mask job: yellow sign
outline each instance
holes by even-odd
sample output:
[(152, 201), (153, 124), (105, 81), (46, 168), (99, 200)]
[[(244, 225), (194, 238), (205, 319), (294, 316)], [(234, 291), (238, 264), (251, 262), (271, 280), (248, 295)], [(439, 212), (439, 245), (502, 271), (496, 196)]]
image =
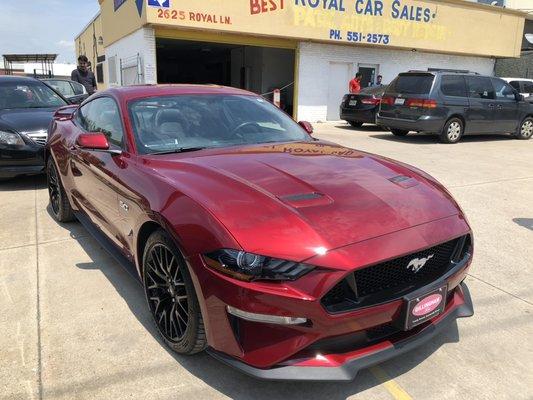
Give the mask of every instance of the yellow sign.
[(524, 16), (517, 12), (456, 0), (426, 1), (405, 0), (186, 0), (146, 1), (146, 22), (150, 24), (264, 36), (348, 44), (398, 48), (499, 57), (519, 56)]

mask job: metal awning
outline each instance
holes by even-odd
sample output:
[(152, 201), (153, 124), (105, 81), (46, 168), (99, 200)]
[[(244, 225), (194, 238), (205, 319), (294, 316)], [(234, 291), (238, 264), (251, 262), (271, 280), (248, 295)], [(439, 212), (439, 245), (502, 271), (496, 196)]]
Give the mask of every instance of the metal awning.
[(5, 75), (13, 75), (13, 63), (40, 63), (42, 68), (38, 74), (36, 69), (34, 72), (34, 75), (45, 76), (53, 77), (53, 64), (57, 57), (57, 54), (4, 54), (3, 56)]

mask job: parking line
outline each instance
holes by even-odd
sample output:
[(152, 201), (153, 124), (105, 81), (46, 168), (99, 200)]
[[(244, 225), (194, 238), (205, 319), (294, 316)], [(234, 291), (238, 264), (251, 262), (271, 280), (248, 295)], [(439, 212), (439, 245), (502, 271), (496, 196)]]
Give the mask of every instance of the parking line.
[(395, 400), (413, 400), (411, 396), (395, 381), (390, 377), (388, 375), (382, 368), (378, 366), (370, 367), (370, 371), (374, 376), (387, 390)]

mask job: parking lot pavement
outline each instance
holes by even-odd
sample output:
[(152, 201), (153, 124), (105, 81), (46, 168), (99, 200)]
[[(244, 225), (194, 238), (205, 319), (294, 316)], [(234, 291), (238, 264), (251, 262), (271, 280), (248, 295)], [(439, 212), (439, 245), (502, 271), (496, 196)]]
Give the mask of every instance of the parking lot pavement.
[(141, 288), (76, 222), (61, 226), (53, 221), (47, 210), (47, 192), (43, 178), (26, 178), (0, 184), (0, 399), (124, 399), (128, 398), (171, 399), (188, 398), (289, 399), (531, 399), (533, 391), (533, 278), (533, 141), (523, 142), (500, 136), (467, 138), (455, 146), (438, 144), (433, 137), (416, 135), (399, 139), (374, 127), (354, 129), (342, 123), (316, 125), (316, 136), (352, 147), (401, 160), (427, 171), (446, 185), (464, 209), (473, 227), (475, 236), (475, 259), (468, 282), (477, 312), (473, 318), (459, 320), (430, 343), (402, 357), (360, 373), (354, 383), (281, 383), (256, 381), (226, 367), (206, 355), (179, 357), (166, 350), (151, 323)]

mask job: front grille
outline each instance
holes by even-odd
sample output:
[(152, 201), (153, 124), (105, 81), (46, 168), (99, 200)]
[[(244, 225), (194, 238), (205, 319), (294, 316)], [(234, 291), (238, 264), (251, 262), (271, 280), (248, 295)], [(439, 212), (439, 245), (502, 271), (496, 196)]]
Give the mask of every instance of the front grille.
[(47, 131), (45, 130), (39, 130), (41, 131), (23, 132), (23, 133), (36, 143), (43, 146), (46, 145), (47, 141)]
[(339, 312), (392, 300), (426, 285), (438, 279), (454, 266), (455, 262), (469, 256), (471, 244), (470, 236), (468, 235), (432, 247), (421, 251), (358, 270), (341, 281), (328, 292), (322, 299), (323, 306), (330, 312)]

